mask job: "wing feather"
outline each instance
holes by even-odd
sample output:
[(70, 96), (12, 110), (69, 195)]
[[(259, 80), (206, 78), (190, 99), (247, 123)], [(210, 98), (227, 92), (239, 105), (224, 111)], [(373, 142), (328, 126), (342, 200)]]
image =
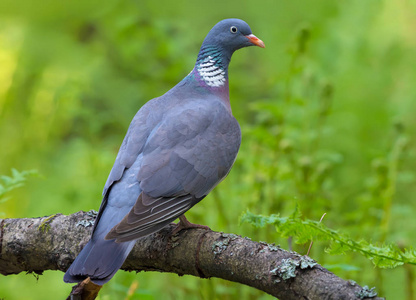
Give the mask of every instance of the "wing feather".
[(179, 193), (188, 193), (198, 198), (206, 195), (227, 175), (235, 160), (241, 141), (241, 134), (239, 126), (234, 117), (218, 102), (196, 101), (186, 107), (178, 106), (177, 110), (172, 110), (149, 138), (143, 150), (143, 166), (139, 171), (137, 178), (143, 191), (154, 198), (160, 196), (167, 197)]
[(141, 192), (134, 206), (121, 222), (116, 225), (106, 236), (105, 239), (116, 239), (116, 242), (123, 242), (132, 240), (157, 231), (176, 219), (194, 205), (201, 200), (189, 195), (166, 198), (161, 198), (151, 199), (154, 201), (149, 201), (150, 197)]

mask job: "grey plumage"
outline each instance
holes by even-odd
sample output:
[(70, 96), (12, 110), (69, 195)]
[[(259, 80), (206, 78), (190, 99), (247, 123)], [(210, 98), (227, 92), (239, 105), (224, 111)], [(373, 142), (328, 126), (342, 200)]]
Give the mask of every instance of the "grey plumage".
[[(138, 112), (131, 123), (104, 188), (103, 198), (93, 231), (91, 240), (81, 252), (64, 276), (65, 282), (78, 282), (89, 276), (95, 284), (103, 284), (109, 280), (121, 266), (133, 246), (136, 239), (158, 231), (183, 214), (202, 199), (220, 182), (227, 176), (235, 160), (241, 141), (240, 127), (231, 112), (228, 94), (228, 64), (233, 52), (242, 47), (253, 45), (264, 47), (263, 43), (254, 36), (246, 23), (237, 19), (228, 19), (220, 22), (211, 30), (203, 44), (194, 70), (177, 85), (165, 94), (148, 102)], [(239, 29), (238, 35), (230, 30), (231, 25)]]

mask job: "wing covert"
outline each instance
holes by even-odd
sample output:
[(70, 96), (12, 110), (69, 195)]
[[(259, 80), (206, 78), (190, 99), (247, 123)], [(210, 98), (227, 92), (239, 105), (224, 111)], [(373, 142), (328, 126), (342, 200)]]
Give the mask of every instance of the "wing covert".
[(168, 197), (174, 195), (191, 194), (198, 198), (205, 196), (217, 184), (227, 175), (235, 160), (241, 140), (241, 133), (238, 123), (232, 115), (224, 109), (223, 104), (213, 103), (207, 107), (207, 103), (195, 101), (192, 106), (180, 109), (167, 115), (156, 131), (152, 133), (144, 147), (142, 165), (137, 176), (140, 186), (145, 193), (152, 197)]

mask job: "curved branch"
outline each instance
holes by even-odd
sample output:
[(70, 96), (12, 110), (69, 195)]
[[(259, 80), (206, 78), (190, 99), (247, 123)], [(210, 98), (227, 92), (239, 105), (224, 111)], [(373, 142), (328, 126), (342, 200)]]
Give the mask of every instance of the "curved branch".
[[(198, 229), (184, 230), (173, 236), (169, 227), (159, 232), (138, 240), (133, 250), (121, 268), (125, 271), (147, 271), (170, 272), (182, 275), (186, 274), (204, 278), (216, 277), (244, 284), (256, 288), (281, 299), (364, 299), (368, 297), (372, 299), (383, 299), (376, 298), (373, 291), (338, 277), (313, 261), (309, 257), (286, 251), (274, 245), (255, 242), (240, 236)], [(60, 214), (40, 218), (12, 219), (3, 219), (0, 223), (0, 273), (4, 275), (15, 274), (22, 272), (34, 272), (40, 274), (46, 270), (66, 270), (90, 237), (94, 217), (91, 213), (79, 212), (68, 216)]]

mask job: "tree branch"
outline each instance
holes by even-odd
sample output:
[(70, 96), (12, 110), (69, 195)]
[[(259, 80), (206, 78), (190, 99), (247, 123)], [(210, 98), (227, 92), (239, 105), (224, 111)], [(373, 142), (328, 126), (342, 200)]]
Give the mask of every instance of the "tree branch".
[[(251, 286), (281, 299), (363, 299), (367, 297), (373, 299), (383, 299), (375, 297), (373, 291), (352, 282), (343, 280), (316, 263), (308, 257), (281, 249), (277, 246), (258, 242), (232, 234), (228, 234), (198, 229), (184, 230), (173, 236), (169, 227), (160, 232), (138, 240), (133, 250), (122, 267), (123, 270), (140, 272), (145, 271), (171, 272), (180, 275), (188, 274), (203, 278), (217, 277)], [(90, 237), (94, 217), (91, 213), (80, 212), (67, 216), (59, 214), (41, 218), (13, 219), (0, 219), (0, 273), (4, 275), (15, 274), (22, 272), (34, 272), (40, 274), (46, 270), (66, 270)]]

